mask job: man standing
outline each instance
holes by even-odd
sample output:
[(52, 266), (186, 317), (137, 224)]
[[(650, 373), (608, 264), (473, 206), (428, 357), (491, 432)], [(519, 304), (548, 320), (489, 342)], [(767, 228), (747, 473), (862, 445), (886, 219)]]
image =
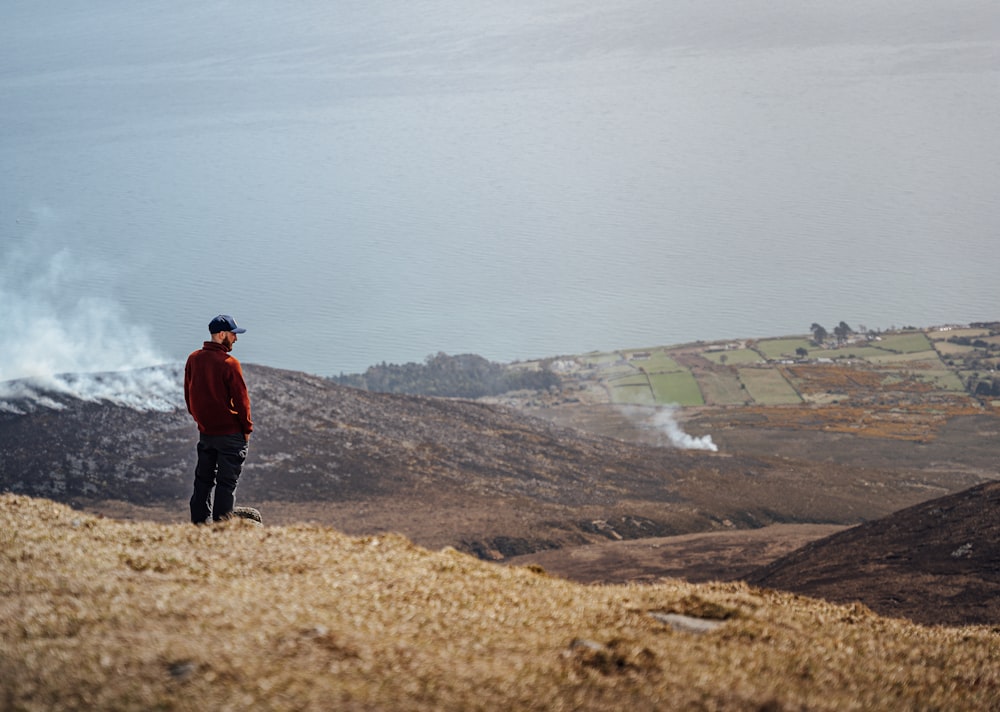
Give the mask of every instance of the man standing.
[[(198, 458), (195, 474), (194, 489), (190, 504), (192, 523), (199, 524), (229, 518), (234, 509), (236, 488), (248, 451), (252, 423), (249, 398), (240, 363), (229, 354), (239, 334), (246, 332), (230, 315), (218, 315), (209, 324), (211, 339), (188, 357), (185, 369), (184, 392), (187, 409), (197, 423), (200, 435), (197, 447)], [(212, 496), (213, 487), (215, 492), (213, 509)]]

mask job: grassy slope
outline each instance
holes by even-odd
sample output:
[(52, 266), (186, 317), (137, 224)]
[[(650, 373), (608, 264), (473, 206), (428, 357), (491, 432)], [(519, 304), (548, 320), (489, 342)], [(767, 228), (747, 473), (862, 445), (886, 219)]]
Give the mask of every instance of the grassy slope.
[[(695, 585), (667, 581), (659, 585), (588, 587), (552, 578), (530, 569), (489, 565), (448, 549), (431, 553), (398, 536), (352, 538), (321, 527), (253, 528), (241, 521), (208, 528), (99, 520), (45, 500), (3, 494), (0, 499), (0, 703), (4, 709), (581, 709), (887, 709), (990, 709), (1000, 704), (1000, 632), (984, 628), (934, 629), (878, 617), (861, 606), (844, 607), (738, 585)], [(672, 629), (649, 612), (672, 612), (724, 620), (721, 628), (701, 636)]]

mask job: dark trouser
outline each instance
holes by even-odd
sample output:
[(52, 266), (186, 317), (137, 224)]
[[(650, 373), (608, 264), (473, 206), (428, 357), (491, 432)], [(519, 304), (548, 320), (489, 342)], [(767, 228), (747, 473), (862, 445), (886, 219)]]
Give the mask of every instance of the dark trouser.
[[(195, 474), (194, 489), (190, 504), (192, 522), (196, 524), (204, 523), (213, 518), (217, 521), (227, 517), (233, 510), (235, 502), (235, 491), (248, 451), (248, 442), (242, 433), (229, 435), (217, 436), (201, 434), (197, 447), (198, 458)], [(212, 495), (213, 487), (215, 491), (213, 512)]]

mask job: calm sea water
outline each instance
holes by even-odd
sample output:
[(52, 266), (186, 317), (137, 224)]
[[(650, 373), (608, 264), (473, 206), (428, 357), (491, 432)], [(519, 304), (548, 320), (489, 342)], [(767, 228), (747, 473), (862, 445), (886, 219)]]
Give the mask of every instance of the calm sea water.
[(807, 332), (810, 324), (919, 325), (998, 318), (1000, 258), (1000, 4), (965, 0), (765, 1), (740, 2), (515, 0), (490, 7), (434, 0), (409, 2), (103, 2), (4, 3), (0, 12), (0, 381), (44, 371), (100, 370), (181, 360), (201, 343), (212, 315), (230, 312), (249, 330), (236, 347), (241, 360), (325, 374), (358, 371), (373, 363), (418, 360), (438, 351), (473, 352), (501, 361), (624, 347)]

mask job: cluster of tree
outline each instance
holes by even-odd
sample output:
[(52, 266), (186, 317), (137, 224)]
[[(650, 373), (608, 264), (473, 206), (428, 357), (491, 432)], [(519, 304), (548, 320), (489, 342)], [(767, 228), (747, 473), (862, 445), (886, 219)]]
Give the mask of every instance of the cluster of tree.
[(975, 389), (972, 388), (972, 383), (970, 383), (970, 389), (976, 396), (997, 398), (1000, 397), (1000, 379), (995, 378), (990, 380), (981, 380), (975, 383)]
[(505, 393), (516, 390), (544, 390), (561, 385), (558, 375), (546, 369), (536, 370), (516, 369), (493, 362), (475, 354), (451, 355), (440, 353), (427, 357), (424, 364), (411, 362), (401, 365), (383, 363), (370, 367), (362, 374), (342, 374), (331, 379), (339, 384), (376, 392), (447, 397), (474, 398)]
[[(838, 344), (844, 344), (855, 331), (845, 322), (841, 321), (833, 330), (833, 334), (835, 339)], [(824, 344), (829, 339), (830, 335), (824, 327), (817, 323), (813, 323), (810, 328), (815, 343), (820, 346)], [(865, 331), (864, 327), (860, 327), (863, 333)]]
[(990, 343), (980, 338), (974, 338), (963, 336), (953, 336), (948, 339), (948, 342), (955, 344), (972, 347), (983, 350), (1000, 350), (1000, 345)]

